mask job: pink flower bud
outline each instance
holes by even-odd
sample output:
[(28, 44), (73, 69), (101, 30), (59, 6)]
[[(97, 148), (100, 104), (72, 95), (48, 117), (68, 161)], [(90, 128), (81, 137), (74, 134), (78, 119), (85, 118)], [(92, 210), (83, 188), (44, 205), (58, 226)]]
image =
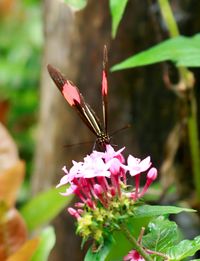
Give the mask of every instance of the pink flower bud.
[(87, 206), (93, 209), (95, 209), (95, 207), (96, 207), (94, 202), (90, 199), (89, 198), (86, 200), (86, 204), (89, 205)]
[(97, 196), (101, 195), (102, 193), (103, 195), (103, 189), (101, 185), (97, 184), (95, 184), (94, 187), (94, 191)]
[(142, 197), (144, 195), (151, 184), (157, 177), (157, 169), (153, 167), (153, 168), (150, 169), (147, 174), (147, 177), (145, 185), (143, 188), (142, 192), (140, 193), (139, 197)]
[(83, 214), (85, 212), (81, 209), (77, 209), (77, 211), (79, 214)]
[(154, 181), (157, 177), (157, 169), (153, 167), (153, 168), (150, 169), (147, 174), (147, 179), (152, 180), (150, 181)]
[(68, 210), (69, 214), (73, 216), (77, 219), (81, 218), (80, 217), (79, 213), (77, 212), (78, 211), (73, 208), (70, 207), (66, 210)]
[(115, 196), (116, 194), (116, 190), (113, 186), (112, 188), (111, 186), (110, 191), (111, 196)]
[(75, 205), (75, 207), (79, 208), (83, 208), (85, 205), (84, 203), (80, 202), (76, 202)]

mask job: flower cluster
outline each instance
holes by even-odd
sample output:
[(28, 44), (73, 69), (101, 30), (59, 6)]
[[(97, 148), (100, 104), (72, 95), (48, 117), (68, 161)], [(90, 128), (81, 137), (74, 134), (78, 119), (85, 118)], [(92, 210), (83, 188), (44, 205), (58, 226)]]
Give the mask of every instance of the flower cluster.
[[(127, 157), (127, 162), (122, 154), (123, 148), (117, 151), (110, 145), (107, 145), (105, 152), (94, 151), (85, 157), (83, 162), (77, 162), (73, 161), (73, 165), (69, 171), (64, 167), (63, 169), (66, 175), (64, 175), (57, 186), (69, 185), (64, 193), (61, 193), (64, 197), (74, 193), (80, 200), (80, 202), (76, 203), (74, 208), (68, 208), (69, 213), (77, 219), (78, 224), (77, 231), (83, 238), (93, 237), (96, 241), (101, 241), (106, 232), (105, 233), (105, 228), (107, 228), (107, 233), (117, 228), (118, 220), (133, 215), (134, 205), (136, 201), (144, 195), (150, 185), (157, 178), (157, 172), (156, 168), (152, 167), (150, 157), (141, 160), (130, 155)], [(146, 183), (140, 191), (140, 174), (146, 172)], [(134, 188), (127, 184), (127, 174), (134, 178), (135, 184)]]

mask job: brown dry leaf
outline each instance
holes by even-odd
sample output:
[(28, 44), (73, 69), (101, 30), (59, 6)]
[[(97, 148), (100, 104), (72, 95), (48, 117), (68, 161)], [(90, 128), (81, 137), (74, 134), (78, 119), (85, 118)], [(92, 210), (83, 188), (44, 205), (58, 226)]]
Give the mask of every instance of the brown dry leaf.
[(18, 154), (17, 147), (11, 136), (9, 134), (5, 127), (0, 122), (0, 176), (2, 172), (3, 171), (10, 168), (11, 167), (16, 164), (16, 163), (19, 159)]
[(0, 205), (0, 259), (1, 261), (5, 260), (11, 255), (17, 251), (23, 245), (27, 239), (27, 231), (25, 223), (23, 219), (17, 210), (13, 208), (8, 210), (8, 209), (5, 204), (6, 203), (1, 202)]
[(0, 3), (0, 13), (1, 17), (8, 15), (11, 13), (12, 9), (14, 6), (15, 0), (1, 0)]
[(29, 240), (14, 254), (7, 259), (6, 261), (27, 261), (31, 260), (31, 259), (37, 248), (39, 244), (39, 238), (34, 238), (36, 239)]
[(23, 161), (19, 161), (19, 159), (12, 167), (6, 170), (2, 171), (1, 175), (0, 176), (0, 200), (5, 202), (8, 207), (13, 207), (16, 201), (17, 195), (24, 178), (25, 172), (25, 164)]

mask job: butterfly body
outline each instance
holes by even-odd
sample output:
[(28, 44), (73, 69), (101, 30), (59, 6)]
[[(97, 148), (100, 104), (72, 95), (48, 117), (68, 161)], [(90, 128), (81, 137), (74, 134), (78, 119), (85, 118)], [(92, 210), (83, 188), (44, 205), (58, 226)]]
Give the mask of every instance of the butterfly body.
[(110, 144), (110, 137), (106, 134), (102, 132), (103, 133), (100, 133), (97, 137), (97, 141), (96, 139), (97, 143), (101, 146), (99, 147), (105, 148), (106, 143), (107, 144)]

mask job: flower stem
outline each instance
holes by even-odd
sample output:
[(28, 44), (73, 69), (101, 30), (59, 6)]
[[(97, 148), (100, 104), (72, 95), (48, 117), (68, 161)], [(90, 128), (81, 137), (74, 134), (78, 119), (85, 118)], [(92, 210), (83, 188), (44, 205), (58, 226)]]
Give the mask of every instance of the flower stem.
[(122, 231), (126, 237), (132, 245), (134, 250), (135, 250), (147, 261), (153, 261), (153, 260), (145, 251), (142, 247), (137, 241), (131, 234), (126, 225), (122, 223), (120, 226)]
[(172, 12), (171, 7), (168, 0), (158, 0), (162, 15), (167, 27), (169, 31), (170, 37), (175, 37), (179, 35), (180, 34), (179, 31), (177, 24), (174, 18), (174, 16)]
[[(197, 104), (193, 88), (194, 88), (194, 77), (192, 73), (185, 67), (178, 67), (180, 78), (180, 82), (182, 81), (185, 86), (185, 105), (187, 112), (187, 121), (188, 133), (190, 149), (191, 156), (192, 166), (194, 177), (194, 182), (196, 189), (196, 194), (199, 201), (200, 199), (200, 152), (198, 132), (197, 115)], [(161, 12), (164, 20), (168, 28), (170, 37), (175, 37), (180, 35), (177, 24), (174, 17), (171, 7), (168, 0), (158, 0)]]

